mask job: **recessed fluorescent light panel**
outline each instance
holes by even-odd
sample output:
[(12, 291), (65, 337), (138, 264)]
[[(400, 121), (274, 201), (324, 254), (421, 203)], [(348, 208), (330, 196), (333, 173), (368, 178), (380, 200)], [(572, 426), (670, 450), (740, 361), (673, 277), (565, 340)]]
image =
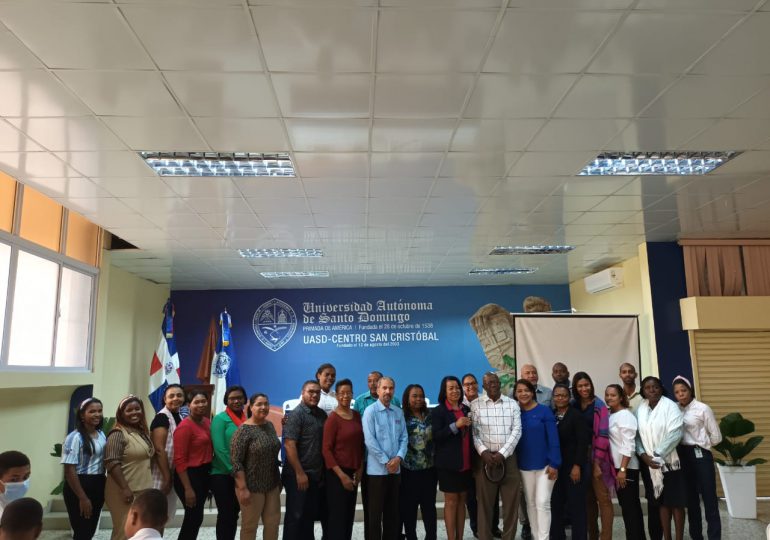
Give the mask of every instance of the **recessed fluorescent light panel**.
[(283, 272), (260, 272), (260, 275), (268, 279), (289, 278), (312, 277), (329, 277), (329, 271), (285, 271)]
[(553, 254), (561, 254), (566, 253), (574, 249), (574, 246), (568, 245), (527, 245), (523, 246), (496, 246), (488, 255), (530, 255)]
[(140, 157), (154, 170), (161, 176), (215, 177), (219, 176), (248, 177), (295, 177), (294, 167), (287, 153), (268, 154), (254, 153), (184, 152), (139, 152)]
[(515, 267), (511, 268), (474, 268), (469, 271), (469, 275), (508, 275), (531, 274), (537, 271), (538, 267)]
[(738, 156), (742, 152), (627, 152), (603, 153), (584, 167), (577, 175), (582, 176), (610, 176), (663, 175), (703, 175), (708, 173), (732, 159)]
[(324, 255), (323, 250), (314, 248), (266, 248), (262, 249), (239, 249), (238, 252), (242, 258), (290, 258), (313, 257), (321, 257)]

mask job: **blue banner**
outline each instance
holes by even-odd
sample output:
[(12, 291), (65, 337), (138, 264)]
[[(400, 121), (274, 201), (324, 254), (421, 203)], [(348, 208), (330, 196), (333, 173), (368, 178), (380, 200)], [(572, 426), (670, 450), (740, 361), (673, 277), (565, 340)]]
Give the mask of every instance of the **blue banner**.
[(468, 320), (478, 308), (488, 303), (496, 303), (520, 313), (523, 299), (531, 294), (549, 299), (555, 311), (569, 309), (569, 291), (566, 285), (523, 286), (333, 289), (206, 291), (174, 291), (171, 296), (178, 310), (175, 326), (184, 382), (195, 382), (195, 359), (199, 358), (215, 306), (227, 305), (233, 321), (232, 339), (238, 341), (241, 382), (249, 393), (265, 392), (274, 406), (299, 396), (302, 382), (314, 378), (316, 368), (325, 361), (335, 364), (338, 379), (351, 378), (356, 394), (366, 391), (366, 377), (371, 370), (378, 370), (395, 378), (397, 396), (410, 383), (421, 383), (432, 402), (436, 399), (441, 378), (449, 373), (459, 377), (469, 371), (480, 378), (490, 367)]

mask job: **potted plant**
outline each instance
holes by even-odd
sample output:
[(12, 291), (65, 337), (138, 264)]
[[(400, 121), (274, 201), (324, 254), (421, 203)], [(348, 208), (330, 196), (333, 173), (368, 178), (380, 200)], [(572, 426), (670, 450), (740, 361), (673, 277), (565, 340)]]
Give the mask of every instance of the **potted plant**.
[(756, 497), (756, 465), (766, 463), (766, 459), (756, 458), (746, 461), (746, 457), (762, 442), (764, 436), (754, 436), (744, 440), (737, 440), (741, 437), (749, 435), (755, 431), (754, 423), (746, 419), (739, 413), (730, 413), (721, 419), (719, 426), (723, 439), (720, 443), (714, 446), (715, 450), (724, 456), (724, 460), (715, 457), (730, 516), (737, 518), (756, 519), (757, 512)]

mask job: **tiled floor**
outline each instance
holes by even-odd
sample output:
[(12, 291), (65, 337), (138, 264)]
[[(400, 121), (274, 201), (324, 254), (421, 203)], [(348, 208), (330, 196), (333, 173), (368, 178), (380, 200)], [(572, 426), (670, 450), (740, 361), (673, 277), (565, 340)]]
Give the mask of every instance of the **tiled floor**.
[[(758, 520), (746, 520), (730, 518), (724, 506), (724, 502), (720, 503), (722, 508), (723, 539), (742, 540), (760, 540), (765, 538), (765, 529), (770, 521), (770, 501), (760, 501), (758, 508)], [(63, 540), (71, 537), (63, 531), (45, 531), (40, 538), (44, 540)], [(613, 531), (613, 538), (624, 538), (626, 533), (621, 517), (615, 517)], [(215, 539), (215, 530), (209, 527), (201, 529), (198, 538), (202, 540)], [(353, 540), (363, 540), (363, 523), (356, 522), (353, 529)], [(166, 531), (164, 537), (172, 539), (177, 537), (179, 529), (171, 528)], [(110, 536), (109, 531), (101, 531), (94, 537), (99, 540), (108, 540)], [(446, 540), (446, 534), (442, 523), (438, 526), (438, 540)], [(473, 539), (472, 534), (466, 523), (464, 538)], [(422, 526), (418, 524), (418, 538), (424, 538)], [(321, 535), (320, 525), (316, 524), (316, 538), (320, 539)], [(685, 529), (685, 538), (690, 537)], [(261, 529), (258, 533), (258, 538), (261, 538)], [(279, 531), (279, 538), (281, 538), (282, 531)]]

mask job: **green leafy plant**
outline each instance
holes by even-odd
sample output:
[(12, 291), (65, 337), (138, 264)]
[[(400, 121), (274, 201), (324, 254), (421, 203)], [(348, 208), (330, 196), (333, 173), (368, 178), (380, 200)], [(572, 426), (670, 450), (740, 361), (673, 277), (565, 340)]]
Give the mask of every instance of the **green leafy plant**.
[(751, 466), (766, 463), (765, 458), (755, 458), (748, 461), (743, 461), (763, 440), (764, 436), (754, 436), (744, 440), (737, 439), (755, 432), (755, 424), (738, 413), (730, 413), (721, 419), (719, 425), (723, 440), (713, 448), (725, 457), (725, 459), (715, 458), (716, 462), (724, 466)]
[[(102, 430), (106, 435), (114, 426), (117, 419), (113, 417), (105, 417)], [(63, 491), (66, 480), (62, 480), (51, 490), (50, 495), (61, 495)], [(60, 460), (62, 453), (62, 443), (57, 443), (53, 445), (53, 450), (50, 455)]]

